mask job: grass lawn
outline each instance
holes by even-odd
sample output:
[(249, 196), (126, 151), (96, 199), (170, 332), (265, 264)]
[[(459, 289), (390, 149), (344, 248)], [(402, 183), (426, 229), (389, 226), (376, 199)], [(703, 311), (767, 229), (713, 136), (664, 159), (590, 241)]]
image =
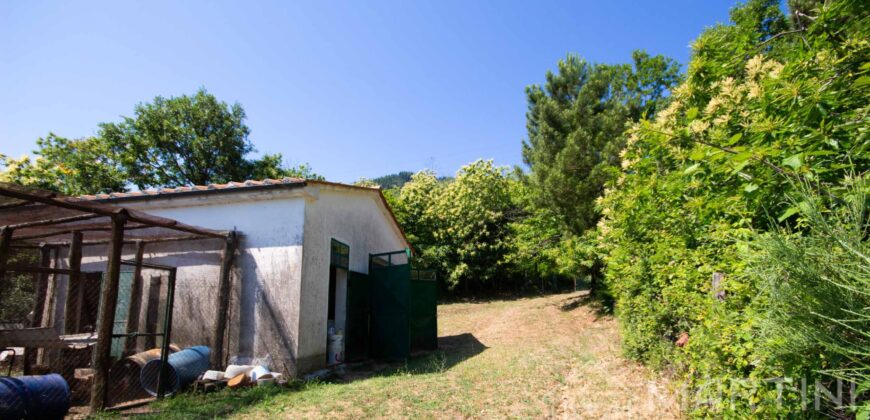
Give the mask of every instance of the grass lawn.
[(252, 388), (238, 391), (226, 390), (210, 394), (183, 394), (149, 406), (145, 417), (172, 418), (209, 418), (218, 417), (259, 418), (438, 417), (555, 417), (622, 418), (626, 417), (677, 418), (678, 408), (666, 384), (641, 367), (620, 357), (618, 329), (613, 319), (596, 311), (581, 292), (520, 299), (439, 305), (439, 351), (415, 356), (405, 364), (355, 366), (340, 377), (328, 382), (295, 383), (285, 388)]

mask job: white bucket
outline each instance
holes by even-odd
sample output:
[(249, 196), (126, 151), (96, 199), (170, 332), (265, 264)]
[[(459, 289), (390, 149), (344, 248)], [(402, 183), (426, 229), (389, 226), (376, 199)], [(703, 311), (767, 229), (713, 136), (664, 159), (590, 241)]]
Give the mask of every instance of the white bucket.
[(328, 365), (332, 365), (339, 364), (344, 362), (344, 356), (343, 335), (339, 333), (330, 337), (330, 340), (328, 344)]
[(222, 371), (208, 370), (203, 375), (203, 379), (206, 380), (218, 381), (224, 379), (224, 372)]
[(257, 366), (249, 372), (249, 376), (251, 377), (252, 381), (256, 381), (259, 379), (271, 378), (271, 372), (263, 366)]
[(229, 365), (225, 371), (224, 378), (232, 378), (241, 374), (248, 374), (252, 370), (253, 370), (255, 366), (247, 365)]

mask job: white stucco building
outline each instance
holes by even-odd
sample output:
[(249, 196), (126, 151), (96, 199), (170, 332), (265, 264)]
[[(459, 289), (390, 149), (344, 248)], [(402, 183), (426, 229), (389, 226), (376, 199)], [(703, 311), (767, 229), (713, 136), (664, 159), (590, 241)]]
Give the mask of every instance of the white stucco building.
[[(296, 376), (326, 364), (328, 320), (332, 319), (337, 330), (343, 329), (345, 320), (344, 306), (348, 271), (368, 274), (370, 254), (408, 250), (410, 246), (379, 189), (317, 181), (286, 178), (279, 180), (270, 180), (92, 196), (87, 199), (109, 203), (194, 225), (217, 230), (236, 230), (241, 237), (233, 272), (225, 356), (272, 357), (274, 369)], [(143, 253), (147, 261), (177, 267), (177, 277), (173, 322), (172, 341), (181, 346), (209, 344), (215, 320), (220, 250), (212, 241), (149, 244)], [(106, 253), (104, 247), (86, 248), (83, 269), (101, 271)], [(136, 248), (125, 244), (124, 258), (130, 259)]]

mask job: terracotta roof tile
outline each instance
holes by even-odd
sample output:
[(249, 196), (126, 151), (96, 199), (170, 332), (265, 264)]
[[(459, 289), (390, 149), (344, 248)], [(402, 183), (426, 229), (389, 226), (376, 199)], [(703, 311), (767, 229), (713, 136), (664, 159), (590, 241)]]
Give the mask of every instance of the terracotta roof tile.
[(83, 195), (79, 196), (80, 199), (87, 200), (100, 200), (120, 198), (128, 198), (148, 196), (167, 195), (188, 192), (218, 190), (252, 187), (275, 185), (288, 185), (303, 184), (307, 181), (301, 178), (292, 178), (286, 177), (279, 179), (249, 180), (242, 182), (236, 182), (232, 181), (224, 184), (216, 184), (185, 186), (181, 186), (173, 188), (163, 187), (139, 191), (123, 192), (114, 192), (107, 194)]

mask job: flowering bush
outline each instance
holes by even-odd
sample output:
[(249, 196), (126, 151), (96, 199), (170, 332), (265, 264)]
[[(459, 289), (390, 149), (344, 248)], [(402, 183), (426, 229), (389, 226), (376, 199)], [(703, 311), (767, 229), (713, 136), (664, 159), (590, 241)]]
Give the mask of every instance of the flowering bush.
[[(776, 1), (752, 1), (731, 11), (733, 24), (709, 28), (692, 45), (693, 53), (685, 82), (672, 91), (671, 102), (651, 121), (643, 121), (632, 128), (623, 157), (623, 173), (599, 201), (604, 217), (599, 225), (600, 243), (605, 255), (607, 283), (616, 301), (616, 311), (622, 322), (625, 348), (629, 356), (678, 372), (695, 397), (688, 410), (699, 415), (781, 414), (802, 409), (793, 394), (778, 398), (777, 382), (763, 382), (776, 377), (809, 375), (822, 368), (824, 355), (806, 355), (798, 360), (781, 359), (760, 345), (760, 324), (769, 306), (769, 296), (758, 276), (746, 268), (756, 232), (768, 230), (772, 225), (791, 226), (799, 232), (807, 225), (798, 205), (788, 199), (802, 179), (816, 184), (829, 201), (843, 195), (847, 173), (866, 171), (870, 162), (868, 148), (870, 89), (870, 33), (867, 8), (863, 1), (829, 1), (812, 10), (792, 10), (803, 18), (787, 21)], [(766, 386), (703, 387), (711, 378), (746, 380)], [(683, 348), (673, 344), (682, 332), (691, 338)], [(724, 273), (724, 279), (713, 288), (712, 273)]]

